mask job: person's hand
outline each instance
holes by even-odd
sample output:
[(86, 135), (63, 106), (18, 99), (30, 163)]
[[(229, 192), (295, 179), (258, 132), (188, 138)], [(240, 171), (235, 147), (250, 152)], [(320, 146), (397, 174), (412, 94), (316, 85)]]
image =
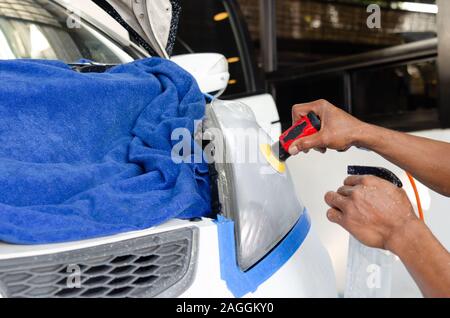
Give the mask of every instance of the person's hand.
[(327, 212), (327, 216), (330, 221), (339, 224), (361, 242), (366, 246), (391, 250), (396, 237), (400, 237), (407, 226), (419, 220), (416, 215), (410, 202), (404, 190), (383, 179), (373, 176), (350, 176), (344, 182), (344, 186), (340, 187), (336, 192), (328, 192), (325, 196), (326, 203), (331, 207)]
[(359, 120), (342, 110), (336, 107), (324, 100), (320, 100), (309, 103), (293, 105), (292, 112), (293, 123), (297, 122), (301, 116), (305, 116), (312, 111), (321, 119), (321, 130), (317, 133), (313, 135), (299, 139), (290, 146), (289, 153), (295, 155), (302, 151), (307, 153), (310, 149), (314, 149), (324, 153), (328, 148), (340, 151), (344, 151), (354, 145), (357, 136), (362, 133), (365, 124)]

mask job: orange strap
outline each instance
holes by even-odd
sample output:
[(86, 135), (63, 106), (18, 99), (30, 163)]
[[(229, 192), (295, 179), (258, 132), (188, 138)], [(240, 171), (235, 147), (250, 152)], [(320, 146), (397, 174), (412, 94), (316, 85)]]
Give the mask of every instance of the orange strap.
[(406, 173), (414, 191), (415, 196), (417, 204), (418, 209), (419, 217), (423, 222), (424, 220), (424, 216), (422, 207), (420, 199), (418, 190), (414, 179), (410, 173), (406, 172)]

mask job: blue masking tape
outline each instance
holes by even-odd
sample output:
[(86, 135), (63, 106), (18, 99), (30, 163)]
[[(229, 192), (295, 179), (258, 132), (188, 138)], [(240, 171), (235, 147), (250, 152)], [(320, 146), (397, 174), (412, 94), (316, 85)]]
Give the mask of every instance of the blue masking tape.
[(311, 225), (309, 216), (306, 209), (305, 210), (293, 228), (286, 236), (272, 251), (253, 267), (245, 272), (239, 268), (236, 257), (236, 250), (234, 230), (234, 222), (224, 217), (219, 215), (217, 220), (219, 243), (220, 262), (221, 270), (221, 278), (226, 282), (228, 289), (232, 292), (235, 297), (241, 297), (250, 292), (254, 292), (258, 287), (275, 273), (278, 269), (282, 267), (297, 250), (301, 245), (309, 232)]

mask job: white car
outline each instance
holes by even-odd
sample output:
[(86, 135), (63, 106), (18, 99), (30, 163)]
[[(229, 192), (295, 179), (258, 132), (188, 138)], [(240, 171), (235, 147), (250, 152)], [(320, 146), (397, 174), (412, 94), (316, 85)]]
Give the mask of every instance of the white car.
[[(255, 171), (268, 163), (246, 164), (211, 164), (211, 175), (215, 217), (189, 220), (173, 220), (145, 230), (74, 242), (33, 246), (0, 244), (0, 297), (260, 297), (337, 297), (335, 278), (330, 258), (315, 233), (306, 209), (297, 198), (289, 173), (260, 175)], [(0, 0), (0, 59), (29, 58), (61, 59), (71, 63), (85, 57), (98, 63), (74, 64), (74, 69), (81, 72), (100, 71), (112, 65), (150, 56), (150, 51), (168, 59), (166, 50), (172, 21), (173, 2), (164, 0), (132, 1), (110, 0), (106, 1), (74, 0), (45, 1), (17, 0)], [(256, 95), (239, 99), (250, 106), (234, 101), (215, 100), (207, 106), (206, 128), (213, 127), (223, 130), (227, 152), (232, 153), (235, 146), (233, 133), (227, 133), (229, 127), (253, 128), (261, 132), (268, 144), (280, 133), (277, 110), (272, 98), (266, 94)], [(221, 94), (229, 81), (227, 60), (219, 54), (189, 55), (174, 57), (174, 61), (192, 73), (205, 93)]]

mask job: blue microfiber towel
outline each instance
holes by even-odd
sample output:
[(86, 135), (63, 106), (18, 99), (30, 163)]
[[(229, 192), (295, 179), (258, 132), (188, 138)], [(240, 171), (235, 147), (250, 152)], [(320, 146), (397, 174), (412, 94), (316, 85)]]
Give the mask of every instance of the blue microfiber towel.
[(170, 61), (157, 58), (150, 58), (114, 67), (103, 73), (77, 73), (63, 62), (28, 60), (0, 61), (0, 241), (23, 244), (53, 243), (91, 238), (151, 227), (172, 218), (187, 218), (205, 216), (210, 212), (210, 200), (207, 163), (175, 163), (171, 157), (172, 147), (181, 140), (171, 140), (172, 131), (177, 128), (187, 128), (193, 136), (195, 121), (204, 117), (205, 100), (192, 76)]

